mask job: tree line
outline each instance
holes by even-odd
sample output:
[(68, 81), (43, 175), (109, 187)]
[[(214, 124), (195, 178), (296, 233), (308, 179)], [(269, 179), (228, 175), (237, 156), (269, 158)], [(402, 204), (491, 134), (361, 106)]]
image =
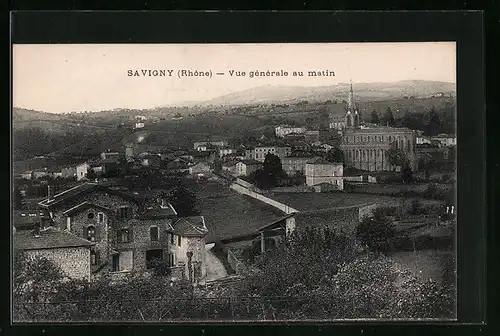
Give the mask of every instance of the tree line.
[(377, 110), (373, 110), (370, 115), (369, 122), (376, 124), (385, 125), (393, 127), (406, 127), (415, 130), (422, 130), (426, 136), (433, 136), (441, 133), (454, 134), (456, 130), (455, 126), (456, 118), (456, 112), (454, 106), (448, 103), (447, 105), (438, 110), (434, 107), (423, 113), (418, 112), (412, 113), (407, 109), (402, 117), (394, 117), (394, 113), (389, 106), (383, 113), (379, 113)]

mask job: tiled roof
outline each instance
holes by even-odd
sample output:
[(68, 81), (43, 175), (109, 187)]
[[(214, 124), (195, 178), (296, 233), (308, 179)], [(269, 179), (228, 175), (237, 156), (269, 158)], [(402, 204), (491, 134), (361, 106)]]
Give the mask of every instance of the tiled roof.
[(98, 208), (104, 211), (110, 211), (110, 209), (106, 207), (91, 203), (91, 202), (86, 201), (73, 207), (63, 212), (63, 215), (70, 215), (74, 213), (77, 213), (85, 209), (92, 207)]
[(55, 205), (60, 204), (66, 201), (87, 193), (97, 190), (102, 190), (136, 202), (140, 201), (141, 197), (128, 192), (110, 189), (108, 186), (96, 183), (86, 182), (87, 183), (80, 184), (70, 189), (64, 191), (55, 195), (49, 200), (47, 199), (40, 202), (39, 205), (43, 207), (50, 207)]
[(319, 157), (317, 157), (307, 162), (307, 164), (323, 165), (327, 164), (329, 165), (333, 165), (335, 164), (331, 162), (326, 160), (326, 159)]
[(33, 231), (26, 231), (16, 232), (13, 240), (14, 242), (14, 247), (21, 250), (30, 250), (51, 249), (58, 248), (81, 247), (88, 247), (94, 244), (73, 234), (66, 231), (59, 230), (50, 226), (49, 228), (40, 231), (40, 236), (35, 238)]
[(245, 160), (241, 160), (237, 161), (240, 162), (246, 165), (262, 165), (262, 162), (257, 161), (252, 159), (243, 159)]
[(362, 133), (365, 134), (373, 134), (378, 133), (376, 134), (385, 133), (410, 133), (414, 132), (410, 129), (408, 128), (404, 128), (386, 127), (381, 126), (373, 128), (355, 129), (348, 129), (346, 130), (346, 134)]
[(48, 213), (42, 209), (40, 210), (18, 210), (14, 211), (13, 216), (13, 223), (15, 228), (19, 230), (34, 228), (35, 224), (40, 223), (42, 219), (50, 219)]
[(208, 233), (203, 216), (193, 216), (189, 217), (183, 217), (178, 219), (173, 225), (174, 229), (174, 233), (183, 236), (204, 236)]
[(227, 167), (231, 167), (236, 165), (239, 161), (229, 161), (224, 163), (223, 162), (222, 166)]
[(141, 216), (141, 217), (146, 218), (163, 218), (175, 216), (178, 214), (170, 203), (168, 203), (164, 206), (158, 205), (154, 205), (146, 208), (145, 214), (144, 212)]

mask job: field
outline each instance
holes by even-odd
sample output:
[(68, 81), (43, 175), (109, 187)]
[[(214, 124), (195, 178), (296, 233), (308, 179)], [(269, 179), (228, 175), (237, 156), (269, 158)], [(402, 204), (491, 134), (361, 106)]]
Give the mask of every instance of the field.
[[(275, 193), (269, 196), (274, 199), (300, 211), (315, 210), (338, 207), (343, 207), (367, 204), (372, 204), (376, 203), (387, 206), (397, 206), (404, 202), (411, 202), (411, 199), (396, 197), (375, 195), (363, 194), (350, 194), (338, 192), (339, 193)], [(439, 204), (439, 201), (429, 200), (422, 200), (422, 205)]]
[(198, 207), (205, 219), (209, 232), (206, 238), (207, 243), (220, 239), (253, 233), (259, 228), (274, 221), (284, 216), (284, 213), (264, 203), (238, 193), (231, 191), (225, 186), (209, 182), (198, 192), (199, 202)]

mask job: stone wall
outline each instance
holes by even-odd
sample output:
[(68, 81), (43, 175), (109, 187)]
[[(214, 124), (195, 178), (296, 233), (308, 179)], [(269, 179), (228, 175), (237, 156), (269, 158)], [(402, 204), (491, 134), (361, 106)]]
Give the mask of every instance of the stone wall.
[[(89, 226), (94, 226), (95, 230), (95, 245), (93, 248), (97, 256), (97, 264), (107, 261), (109, 257), (108, 240), (109, 229), (108, 224), (108, 213), (96, 207), (90, 207), (70, 217), (70, 232), (84, 239), (87, 239), (87, 230)], [(99, 214), (102, 214), (103, 220), (99, 223)], [(89, 219), (89, 214), (94, 214), (93, 218)]]
[(72, 247), (70, 248), (44, 249), (42, 250), (29, 250), (24, 252), (27, 257), (37, 255), (52, 261), (59, 266), (65, 275), (71, 278), (78, 279), (90, 280), (90, 247)]
[(270, 205), (282, 211), (287, 214), (297, 212), (299, 211), (285, 204), (279, 202), (263, 195), (248, 189), (238, 184), (234, 183), (229, 187), (233, 190), (241, 194), (249, 196)]

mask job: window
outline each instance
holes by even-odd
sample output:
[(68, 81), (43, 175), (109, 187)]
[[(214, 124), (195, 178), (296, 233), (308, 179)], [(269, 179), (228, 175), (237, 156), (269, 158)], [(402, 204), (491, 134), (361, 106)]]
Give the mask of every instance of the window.
[(94, 213), (93, 212), (89, 212), (88, 215), (88, 219), (93, 219), (94, 217)]
[(178, 245), (180, 248), (181, 244), (181, 236), (178, 236)]
[(131, 242), (132, 238), (131, 230), (129, 229), (123, 229), (119, 231), (118, 237), (118, 241), (124, 243), (126, 243)]
[(153, 241), (158, 241), (159, 239), (159, 232), (158, 227), (154, 226), (152, 227), (150, 227), (150, 240)]
[(131, 209), (128, 207), (121, 207), (119, 210), (119, 218), (122, 219), (126, 219), (131, 217)]
[(175, 236), (172, 232), (170, 235), (170, 244), (173, 245), (175, 244), (174, 238), (175, 240)]
[(88, 226), (87, 229), (86, 235), (88, 240), (92, 242), (96, 241), (95, 240), (96, 233), (95, 228), (94, 226)]
[(98, 223), (103, 223), (104, 221), (104, 214), (102, 213), (98, 213)]
[(90, 255), (91, 265), (96, 265), (98, 261), (97, 258), (97, 254), (95, 250), (91, 250)]

